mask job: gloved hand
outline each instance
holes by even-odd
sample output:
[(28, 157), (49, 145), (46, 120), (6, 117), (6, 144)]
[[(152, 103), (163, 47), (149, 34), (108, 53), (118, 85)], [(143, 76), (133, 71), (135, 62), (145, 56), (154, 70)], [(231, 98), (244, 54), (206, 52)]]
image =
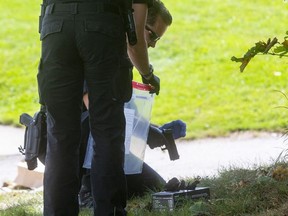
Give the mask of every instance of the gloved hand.
[(195, 190), (196, 186), (200, 183), (200, 179), (199, 178), (195, 178), (197, 179), (191, 183), (191, 182), (186, 183), (184, 180), (179, 180), (175, 177), (171, 179), (164, 185), (164, 191), (171, 191), (188, 190)]
[(183, 137), (187, 136), (186, 135), (186, 124), (182, 121), (180, 120), (176, 120), (165, 124), (158, 128), (162, 130), (165, 129), (172, 129), (173, 134), (173, 138), (176, 139)]
[(153, 71), (154, 71), (153, 67), (150, 63), (150, 71), (148, 75), (141, 75), (142, 79), (142, 81), (144, 84), (148, 84), (152, 86), (152, 90), (150, 91), (151, 95), (152, 93), (156, 93), (156, 95), (158, 95), (160, 91), (160, 78), (155, 75), (154, 75)]

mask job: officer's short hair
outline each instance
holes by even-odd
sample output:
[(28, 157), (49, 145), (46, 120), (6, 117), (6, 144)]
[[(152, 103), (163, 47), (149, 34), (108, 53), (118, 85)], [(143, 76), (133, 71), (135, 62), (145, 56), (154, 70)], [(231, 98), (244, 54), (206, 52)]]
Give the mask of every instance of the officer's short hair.
[(156, 22), (156, 19), (158, 15), (160, 15), (166, 25), (170, 26), (172, 23), (172, 16), (169, 11), (165, 6), (164, 3), (159, 0), (154, 0), (154, 2), (153, 6), (148, 9), (147, 24), (152, 25)]

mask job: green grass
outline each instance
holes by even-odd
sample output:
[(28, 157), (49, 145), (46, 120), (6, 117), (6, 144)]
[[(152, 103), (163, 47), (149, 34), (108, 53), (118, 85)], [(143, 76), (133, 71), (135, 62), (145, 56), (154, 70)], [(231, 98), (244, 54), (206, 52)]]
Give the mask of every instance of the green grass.
[[(281, 40), (286, 31), (287, 9), (288, 5), (281, 1), (257, 0), (253, 1), (207, 0), (185, 0), (181, 1), (165, 0), (165, 4), (170, 10), (174, 18), (173, 24), (154, 50), (150, 50), (150, 59), (154, 66), (156, 74), (161, 77), (161, 93), (155, 100), (153, 111), (152, 121), (159, 124), (179, 118), (187, 123), (187, 138), (194, 138), (224, 135), (232, 131), (251, 130), (279, 131), (286, 127), (287, 117), (287, 111), (276, 106), (287, 106), (287, 100), (279, 91), (287, 93), (286, 77), (287, 60), (269, 56), (257, 56), (248, 66), (243, 74), (239, 73), (239, 65), (229, 60), (233, 56), (240, 56), (258, 41), (276, 36)], [(23, 112), (33, 113), (39, 109), (36, 78), (40, 50), (40, 45), (38, 31), (39, 6), (41, 1), (31, 0), (27, 3), (19, 0), (2, 0), (0, 4), (0, 98), (0, 123), (18, 125), (19, 115)], [(285, 215), (288, 210), (287, 202), (288, 198), (287, 178), (281, 181), (271, 177), (271, 167), (263, 169), (257, 168), (249, 170), (239, 169), (223, 170), (217, 178), (206, 178), (201, 181), (202, 186), (209, 186), (211, 190), (211, 198), (209, 202), (202, 201), (185, 203), (182, 207), (173, 212), (160, 212), (151, 211), (151, 193), (143, 198), (136, 198), (128, 202), (129, 215), (153, 216), (168, 215), (219, 215), (223, 216), (240, 215), (271, 216)], [(42, 215), (42, 193), (13, 193), (0, 194), (0, 216), (15, 215), (19, 216)], [(81, 216), (91, 215), (86, 211), (82, 211)], [(275, 72), (281, 72), (281, 76), (277, 76)], [(139, 76), (135, 76), (139, 81)]]
[[(266, 0), (244, 1), (216, 0), (196, 0), (192, 2), (188, 0), (179, 1), (165, 0), (165, 4), (170, 10), (173, 16), (173, 23), (165, 35), (159, 42), (156, 49), (150, 49), (150, 59), (155, 69), (155, 73), (161, 77), (161, 90), (160, 95), (156, 97), (152, 115), (152, 122), (160, 124), (176, 119), (181, 119), (187, 123), (187, 138), (196, 138), (208, 136), (221, 136), (233, 131), (252, 130), (279, 131), (287, 126), (286, 110), (274, 107), (288, 104), (286, 100), (278, 91), (287, 92), (286, 77), (287, 60), (269, 56), (258, 56), (249, 64), (244, 73), (239, 72), (239, 65), (229, 59), (233, 56), (241, 57), (257, 41), (276, 36), (282, 40), (287, 29), (286, 22), (288, 18), (287, 10), (288, 4), (284, 4), (282, 0), (272, 1)], [(32, 114), (39, 109), (36, 77), (40, 52), (40, 46), (38, 30), (38, 18), (41, 1), (30, 0), (28, 5), (19, 0), (2, 0), (0, 10), (0, 48), (0, 123), (18, 125), (19, 115), (24, 112)], [(281, 72), (281, 76), (276, 76), (274, 72)], [(136, 80), (139, 81), (139, 77), (135, 71)]]
[(1, 7), (0, 22), (0, 45), (1, 49), (0, 56), (0, 94), (1, 98), (0, 103), (0, 122), (4, 124), (18, 124), (19, 115), (23, 112), (33, 112), (38, 109), (37, 86), (36, 80), (37, 68), (40, 50), (40, 46), (37, 21), (40, 1), (32, 1), (28, 4), (20, 0), (5, 1), (5, 0), (0, 3)]
[[(273, 216), (286, 215), (288, 208), (287, 202), (288, 200), (288, 170), (287, 163), (278, 162), (272, 165), (249, 169), (245, 169), (234, 167), (227, 168), (220, 171), (218, 177), (203, 178), (198, 186), (210, 187), (210, 200), (185, 200), (182, 204), (177, 206), (174, 211), (159, 211), (152, 208), (152, 191), (147, 193), (144, 197), (136, 197), (128, 202), (127, 208), (128, 216), (170, 216), (174, 215), (185, 216), (249, 216)], [(8, 216), (12, 215), (23, 216), (38, 216), (42, 215), (42, 192), (20, 192), (14, 191), (12, 192), (0, 194), (0, 216)], [(91, 211), (87, 209), (82, 209), (79, 216), (86, 216), (93, 215)], [(188, 181), (193, 181), (193, 178), (185, 180)]]

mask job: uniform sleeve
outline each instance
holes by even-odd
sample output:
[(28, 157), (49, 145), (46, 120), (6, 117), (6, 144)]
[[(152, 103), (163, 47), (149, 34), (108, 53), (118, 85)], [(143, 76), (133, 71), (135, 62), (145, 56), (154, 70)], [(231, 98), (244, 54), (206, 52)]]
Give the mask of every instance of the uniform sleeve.
[(149, 8), (153, 6), (154, 2), (154, 0), (133, 0), (133, 3), (147, 4)]

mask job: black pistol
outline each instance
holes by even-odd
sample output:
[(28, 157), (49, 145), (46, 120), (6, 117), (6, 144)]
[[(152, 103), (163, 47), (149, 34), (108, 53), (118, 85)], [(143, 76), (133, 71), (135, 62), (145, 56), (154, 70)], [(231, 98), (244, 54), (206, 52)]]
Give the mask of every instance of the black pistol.
[(151, 125), (150, 125), (148, 134), (147, 143), (151, 149), (154, 149), (155, 147), (159, 147), (163, 150), (168, 150), (170, 160), (175, 160), (179, 159), (179, 156), (178, 151), (176, 146), (175, 141), (173, 137), (173, 131), (172, 129), (168, 129), (160, 130), (157, 126)]
[(169, 154), (170, 160), (175, 160), (179, 159), (179, 156), (178, 151), (176, 146), (175, 141), (173, 137), (173, 130), (171, 129), (164, 129), (163, 132), (163, 134), (166, 139), (165, 147), (160, 148), (163, 150), (165, 150), (167, 149)]
[(28, 170), (34, 170), (37, 166), (37, 159), (38, 157), (43, 164), (45, 159), (45, 158), (42, 153), (46, 152), (47, 140), (47, 136), (46, 113), (45, 108), (43, 105), (40, 110), (41, 111), (36, 112), (32, 118), (29, 114), (23, 113), (20, 117), (20, 123), (26, 127), (25, 129), (24, 142), (24, 148), (21, 146), (18, 148), (21, 154), (25, 155), (25, 160), (27, 164)]

